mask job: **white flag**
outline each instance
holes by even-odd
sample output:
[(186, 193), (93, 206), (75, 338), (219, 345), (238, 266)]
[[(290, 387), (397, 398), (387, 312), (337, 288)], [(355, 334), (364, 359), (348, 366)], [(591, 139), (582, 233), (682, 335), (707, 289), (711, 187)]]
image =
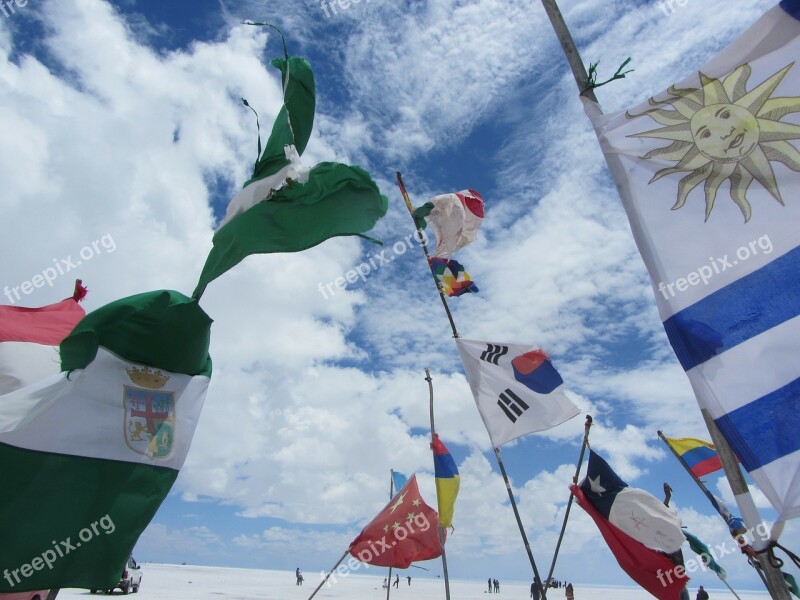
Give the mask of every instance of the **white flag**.
[(635, 108), (603, 116), (593, 102), (583, 99), (621, 194), (636, 241), (650, 275), (662, 321), (672, 345), (691, 382), (701, 408), (707, 409), (739, 458), (783, 519), (800, 516), (800, 327), (800, 66), (800, 0), (784, 0), (700, 70)]
[(487, 342), (457, 338), (456, 341), (464, 368), (478, 408), (493, 445), (497, 447), (523, 435), (550, 429), (579, 414), (579, 410), (565, 394), (564, 382), (543, 350), (524, 345)]

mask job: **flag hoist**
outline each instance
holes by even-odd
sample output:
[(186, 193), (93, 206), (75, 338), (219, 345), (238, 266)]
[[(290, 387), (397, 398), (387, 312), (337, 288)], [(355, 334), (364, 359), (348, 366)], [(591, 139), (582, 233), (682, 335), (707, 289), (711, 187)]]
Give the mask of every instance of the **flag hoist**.
[[(782, 0), (711, 60), (688, 77), (629, 110), (603, 115), (572, 38), (554, 0), (542, 0), (573, 72), (585, 110), (592, 123), (626, 211), (638, 249), (649, 272), (662, 323), (678, 359), (687, 375), (748, 529), (762, 521), (736, 462), (736, 455), (779, 514), (770, 542), (753, 542), (772, 598), (789, 599), (782, 575), (768, 560), (782, 528), (780, 522), (800, 515), (800, 439), (796, 434), (800, 421), (800, 364), (794, 358), (799, 350), (800, 280), (796, 276), (800, 255), (800, 204), (795, 200), (800, 186), (800, 126), (793, 122), (800, 108), (800, 0)], [(709, 265), (709, 256), (725, 256), (725, 263)]]
[[(489, 434), (497, 463), (504, 481), (514, 515), (534, 576), (540, 587), (540, 597), (546, 598), (545, 580), (541, 577), (520, 517), (515, 497), (500, 452), (501, 445), (526, 434), (551, 429), (580, 413), (565, 393), (563, 381), (547, 355), (540, 349), (517, 344), (499, 343), (464, 339), (460, 337), (446, 299), (448, 285), (437, 276), (435, 258), (445, 257), (475, 239), (477, 229), (483, 216), (483, 201), (479, 194), (472, 190), (437, 197), (420, 208), (414, 209), (399, 171), (397, 181), (406, 206), (415, 223), (419, 239), (424, 239), (420, 231), (426, 222), (431, 224), (437, 236), (437, 251), (432, 257), (424, 241), (422, 247), (446, 314), (478, 409)], [(587, 422), (581, 454), (581, 461), (588, 441), (589, 418)]]

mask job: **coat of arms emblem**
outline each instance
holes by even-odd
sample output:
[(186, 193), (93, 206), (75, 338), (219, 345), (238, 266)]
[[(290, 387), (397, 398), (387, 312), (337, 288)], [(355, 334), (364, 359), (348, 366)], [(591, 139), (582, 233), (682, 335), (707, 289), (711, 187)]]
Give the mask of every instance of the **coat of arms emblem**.
[(157, 370), (144, 367), (140, 368), (125, 369), (134, 386), (124, 385), (124, 427), (126, 444), (132, 450), (153, 460), (167, 458), (172, 453), (175, 429), (175, 405), (174, 392), (161, 391), (170, 377)]

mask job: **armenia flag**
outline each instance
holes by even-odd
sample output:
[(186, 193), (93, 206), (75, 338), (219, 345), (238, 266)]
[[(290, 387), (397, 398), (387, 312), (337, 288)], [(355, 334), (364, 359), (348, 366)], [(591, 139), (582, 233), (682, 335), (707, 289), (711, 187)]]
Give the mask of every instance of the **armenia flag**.
[(211, 320), (195, 301), (173, 291), (157, 291), (121, 299), (86, 315), (60, 345), (62, 372), (0, 397), (0, 462), (3, 466), (3, 491), (0, 498), (0, 569), (7, 569), (8, 577), (0, 577), (0, 594), (54, 588), (110, 589), (115, 583), (136, 542), (170, 490), (187, 455), (209, 383), (211, 361), (208, 352)]
[(460, 477), (456, 464), (449, 451), (435, 432), (431, 446), (434, 454), (435, 477), (439, 512), (439, 522), (443, 528), (451, 527), (454, 511), (454, 507), (460, 484)]
[(688, 466), (694, 476), (698, 478), (718, 470), (722, 469), (721, 461), (717, 452), (713, 444), (694, 438), (665, 438), (666, 441)]
[(649, 273), (661, 318), (672, 346), (693, 387), (701, 409), (707, 410), (744, 466), (783, 520), (800, 515), (800, 360), (800, 147), (800, 0), (783, 0), (703, 67), (629, 110), (603, 116), (595, 102), (582, 98), (622, 198), (636, 242)]

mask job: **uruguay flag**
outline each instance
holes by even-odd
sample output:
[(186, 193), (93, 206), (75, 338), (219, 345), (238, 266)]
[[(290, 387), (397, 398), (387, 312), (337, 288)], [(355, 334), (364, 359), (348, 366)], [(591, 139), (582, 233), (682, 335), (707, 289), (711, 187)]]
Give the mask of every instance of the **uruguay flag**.
[(800, 101), (800, 0), (784, 0), (707, 64), (687, 78), (627, 111), (603, 116), (594, 102), (583, 100), (620, 191), (639, 251), (648, 269), (664, 327), (677, 356), (691, 382), (701, 408), (708, 411), (743, 464), (783, 519), (800, 516), (800, 356)]

